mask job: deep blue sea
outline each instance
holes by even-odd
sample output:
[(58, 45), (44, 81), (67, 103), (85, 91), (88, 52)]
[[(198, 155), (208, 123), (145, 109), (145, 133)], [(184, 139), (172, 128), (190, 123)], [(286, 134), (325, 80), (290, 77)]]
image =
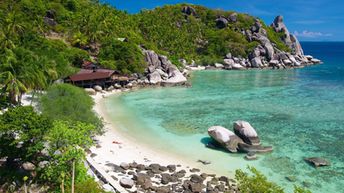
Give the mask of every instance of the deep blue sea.
[[(331, 192), (344, 192), (344, 43), (303, 42), (302, 45), (306, 54), (312, 55), (322, 60), (324, 64), (299, 69), (279, 70), (214, 71), (206, 71), (194, 72), (191, 77), (192, 87), (188, 88), (181, 87), (145, 89), (110, 98), (106, 101), (109, 113), (118, 127), (144, 143), (150, 144), (156, 148), (171, 152), (186, 159), (195, 161), (199, 159), (209, 160), (213, 163), (208, 165), (209, 169), (233, 176), (236, 169), (244, 169), (249, 165), (253, 166), (264, 173), (271, 180), (284, 187), (288, 192), (292, 192), (293, 184), (308, 188), (314, 192), (324, 193)], [(232, 123), (237, 120), (247, 120), (256, 128), (263, 144), (274, 146), (274, 151), (269, 154), (262, 154), (257, 161), (247, 161), (243, 159), (244, 154), (232, 154), (221, 151), (215, 151), (204, 147), (204, 143), (208, 140), (207, 131), (208, 127), (219, 124), (232, 130)], [(315, 169), (302, 159), (313, 156), (318, 156), (328, 159), (332, 166)], [(288, 182), (287, 175), (295, 178), (297, 182)]]

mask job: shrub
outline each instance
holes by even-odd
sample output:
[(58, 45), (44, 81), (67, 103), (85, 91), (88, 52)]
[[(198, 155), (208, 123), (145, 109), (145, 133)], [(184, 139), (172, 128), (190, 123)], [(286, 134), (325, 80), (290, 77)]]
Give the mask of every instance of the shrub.
[(98, 116), (94, 113), (93, 108), (94, 103), (92, 99), (83, 89), (67, 84), (55, 84), (48, 89), (46, 94), (42, 96), (41, 101), (41, 107), (43, 114), (50, 118), (54, 120), (77, 121), (92, 124), (96, 126), (99, 132), (100, 132), (103, 125), (101, 121)]
[(139, 49), (137, 45), (129, 42), (123, 42), (116, 39), (110, 39), (104, 43), (100, 51), (99, 57), (101, 61), (101, 64), (103, 64), (107, 67), (110, 67), (125, 73), (143, 72), (145, 67), (144, 63), (145, 64), (141, 50)]
[[(284, 193), (284, 192), (283, 188), (272, 182), (268, 181), (267, 177), (265, 176), (260, 172), (254, 168), (252, 167), (248, 167), (249, 170), (251, 174), (244, 172), (241, 170), (236, 170), (235, 177), (237, 181), (240, 192), (245, 193)], [(308, 190), (306, 190), (300, 187), (294, 186), (294, 193), (312, 193)]]

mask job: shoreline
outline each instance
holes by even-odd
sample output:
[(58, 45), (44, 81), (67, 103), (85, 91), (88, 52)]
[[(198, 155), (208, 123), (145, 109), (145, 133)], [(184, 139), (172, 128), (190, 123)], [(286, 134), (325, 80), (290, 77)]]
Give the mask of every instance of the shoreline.
[[(125, 177), (131, 178), (131, 175), (121, 173), (117, 171), (112, 171), (113, 167), (113, 164), (119, 166), (125, 163), (131, 165), (132, 163), (143, 164), (147, 167), (152, 164), (158, 164), (162, 166), (176, 165), (178, 171), (185, 170), (186, 172), (185, 177), (189, 176), (206, 174), (214, 178), (217, 176), (225, 176), (230, 180), (231, 186), (235, 186), (234, 180), (234, 176), (222, 173), (222, 174), (211, 169), (196, 160), (192, 161), (180, 155), (181, 156), (176, 155), (175, 153), (163, 151), (161, 149), (155, 148), (153, 144), (149, 144), (138, 141), (133, 137), (117, 128), (115, 124), (112, 120), (106, 109), (105, 100), (110, 97), (121, 94), (123, 92), (132, 91), (136, 89), (128, 89), (121, 92), (112, 91), (112, 92), (101, 93), (91, 96), (95, 102), (93, 110), (101, 117), (104, 124), (104, 133), (95, 137), (96, 145), (90, 148), (89, 151), (88, 158), (92, 160), (93, 164), (97, 164), (96, 167), (101, 169), (109, 174), (118, 183), (117, 187), (121, 187), (118, 179)], [(134, 186), (133, 188), (126, 190), (134, 191), (138, 188)], [(209, 181), (212, 179), (205, 179)], [(188, 180), (188, 178), (183, 180)]]

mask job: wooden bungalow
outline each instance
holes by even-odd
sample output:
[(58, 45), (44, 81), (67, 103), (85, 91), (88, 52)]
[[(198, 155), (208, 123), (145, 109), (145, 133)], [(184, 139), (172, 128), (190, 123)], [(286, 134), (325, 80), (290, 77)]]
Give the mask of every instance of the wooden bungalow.
[(64, 82), (69, 83), (79, 87), (88, 88), (92, 88), (96, 85), (100, 85), (103, 89), (115, 84), (119, 84), (123, 86), (127, 84), (129, 82), (130, 78), (126, 76), (122, 75), (117, 71), (113, 70), (105, 69), (92, 68), (94, 69), (82, 69), (77, 73), (66, 78)]

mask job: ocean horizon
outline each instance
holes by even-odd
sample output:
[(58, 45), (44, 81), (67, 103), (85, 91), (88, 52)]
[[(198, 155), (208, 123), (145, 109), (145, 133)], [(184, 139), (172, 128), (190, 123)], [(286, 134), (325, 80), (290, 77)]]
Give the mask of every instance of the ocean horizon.
[[(342, 139), (344, 135), (344, 117), (342, 113), (344, 109), (344, 66), (341, 57), (344, 53), (344, 42), (301, 42), (305, 53), (315, 56), (322, 60), (324, 64), (297, 69), (228, 71), (205, 71), (193, 72), (191, 78), (192, 88), (183, 87), (147, 88), (111, 97), (105, 101), (107, 112), (120, 130), (130, 135), (140, 142), (148, 144), (155, 148), (169, 152), (188, 160), (195, 161), (199, 159), (211, 161), (211, 165), (205, 166), (211, 170), (228, 175), (233, 176), (236, 169), (245, 169), (249, 166), (254, 166), (270, 179), (285, 188), (288, 192), (292, 191), (294, 185), (305, 187), (314, 192), (343, 192), (344, 177), (344, 143)], [(223, 151), (210, 150), (204, 146), (209, 140), (207, 129), (211, 126), (220, 125), (232, 130), (232, 123), (237, 120), (245, 120), (249, 122), (256, 128), (261, 140), (264, 145), (272, 145), (274, 149), (273, 153), (259, 154), (257, 161), (246, 161), (243, 154), (233, 154)], [(304, 162), (304, 158), (317, 156), (323, 157), (331, 161), (331, 166), (317, 169)], [(287, 178), (296, 180), (291, 183)]]

